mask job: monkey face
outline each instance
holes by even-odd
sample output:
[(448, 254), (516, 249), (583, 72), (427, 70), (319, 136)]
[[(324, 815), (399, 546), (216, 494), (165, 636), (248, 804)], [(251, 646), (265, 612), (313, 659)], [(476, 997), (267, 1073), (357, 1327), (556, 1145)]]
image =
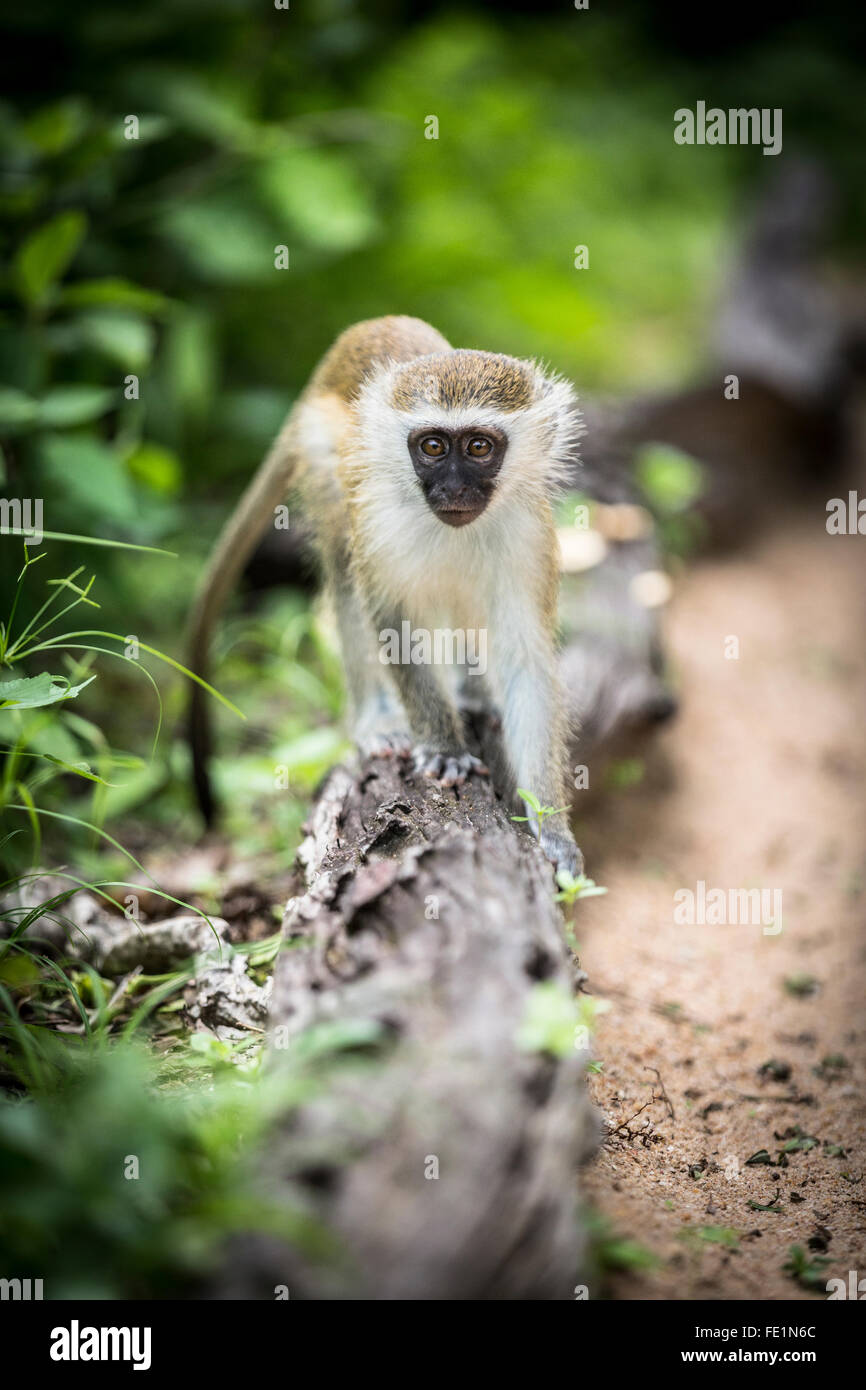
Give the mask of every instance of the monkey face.
[(463, 527), (478, 518), (485, 509), (494, 491), (507, 446), (506, 435), (496, 427), (486, 425), (478, 428), (466, 428), (454, 431), (437, 426), (414, 429), (407, 438), (409, 453), (428, 505), (440, 520), (453, 527)]

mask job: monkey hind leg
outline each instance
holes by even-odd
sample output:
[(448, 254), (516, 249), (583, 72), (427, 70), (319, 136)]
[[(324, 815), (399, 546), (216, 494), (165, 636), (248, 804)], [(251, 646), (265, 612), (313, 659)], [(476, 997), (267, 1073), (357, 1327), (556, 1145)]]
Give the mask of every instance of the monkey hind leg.
[(475, 715), (492, 719), (500, 717), (488, 683), (484, 675), (479, 673), (477, 669), (467, 664), (457, 666), (455, 685), (455, 699), (458, 710), (462, 716), (469, 718)]

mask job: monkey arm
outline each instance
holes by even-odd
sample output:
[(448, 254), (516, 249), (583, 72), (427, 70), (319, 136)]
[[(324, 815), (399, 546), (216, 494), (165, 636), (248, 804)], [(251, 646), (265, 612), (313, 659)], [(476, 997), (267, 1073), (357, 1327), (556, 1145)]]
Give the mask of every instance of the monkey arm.
[[(407, 718), (415, 747), (414, 762), (417, 770), (437, 778), (445, 787), (462, 783), (470, 772), (486, 773), (486, 769), (478, 758), (466, 751), (464, 734), (457, 710), (445, 688), (435, 666), (423, 662), (399, 661), (388, 666)], [(400, 631), (401, 618), (393, 616), (382, 621), (382, 627)]]

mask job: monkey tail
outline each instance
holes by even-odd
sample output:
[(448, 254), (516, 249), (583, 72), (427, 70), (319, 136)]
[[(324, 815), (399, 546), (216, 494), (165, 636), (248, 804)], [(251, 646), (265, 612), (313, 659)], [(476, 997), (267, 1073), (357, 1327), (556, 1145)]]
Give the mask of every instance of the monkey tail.
[[(216, 542), (198, 590), (191, 614), (187, 636), (187, 665), (201, 679), (208, 680), (211, 637), (217, 619), (276, 507), (284, 500), (297, 469), (298, 453), (293, 443), (291, 417), (260, 466)], [(187, 735), (192, 757), (193, 780), (197, 803), (207, 825), (213, 824), (218, 812), (210, 772), (212, 741), (209, 695), (200, 685), (191, 682), (187, 716)]]

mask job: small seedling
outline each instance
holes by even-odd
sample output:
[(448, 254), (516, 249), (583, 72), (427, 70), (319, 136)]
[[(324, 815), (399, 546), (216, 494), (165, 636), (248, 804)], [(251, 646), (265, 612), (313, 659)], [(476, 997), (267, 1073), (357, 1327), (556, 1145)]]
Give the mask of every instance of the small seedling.
[(841, 1073), (849, 1067), (848, 1059), (842, 1053), (835, 1053), (824, 1056), (819, 1065), (812, 1068), (814, 1075), (829, 1081), (838, 1079)]
[(824, 1157), (843, 1158), (847, 1157), (847, 1152), (842, 1145), (831, 1143), (824, 1141)]
[[(518, 795), (525, 801), (535, 814), (539, 833), (544, 821), (548, 816), (557, 815), (570, 809), (565, 806), (557, 808), (551, 806), (543, 807), (536, 796), (526, 789), (517, 788)], [(510, 819), (515, 822), (528, 822), (531, 817), (514, 815)]]
[(567, 870), (562, 869), (557, 873), (556, 880), (560, 890), (555, 896), (555, 900), (570, 906), (579, 898), (586, 898), (594, 896), (604, 895), (608, 891), (606, 887), (599, 886), (591, 879), (582, 874), (576, 878)]
[(809, 1257), (807, 1253), (801, 1245), (792, 1245), (789, 1250), (789, 1258), (783, 1266), (783, 1270), (804, 1287), (808, 1289), (814, 1289), (825, 1282), (824, 1271), (831, 1262), (828, 1257), (820, 1256)]
[(784, 1154), (801, 1151), (807, 1151), (818, 1146), (818, 1141), (815, 1137), (806, 1134), (799, 1125), (790, 1128), (782, 1134), (777, 1133), (775, 1137), (786, 1141), (779, 1153)]
[(787, 992), (796, 998), (805, 998), (816, 994), (820, 988), (820, 982), (813, 975), (804, 972), (785, 977), (784, 986)]
[(603, 1274), (615, 1271), (653, 1271), (662, 1265), (661, 1259), (651, 1251), (633, 1239), (620, 1236), (608, 1218), (601, 1213), (590, 1209), (585, 1212), (591, 1244), (591, 1253), (594, 1262)]

